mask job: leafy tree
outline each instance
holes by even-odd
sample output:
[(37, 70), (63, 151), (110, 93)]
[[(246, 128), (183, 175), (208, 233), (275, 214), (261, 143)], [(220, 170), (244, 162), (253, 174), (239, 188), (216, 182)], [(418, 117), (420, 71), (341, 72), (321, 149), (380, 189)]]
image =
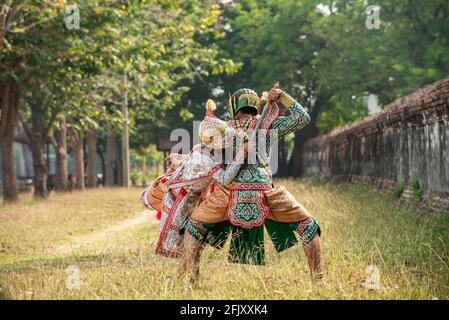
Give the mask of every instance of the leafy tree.
[[(212, 3), (195, 0), (169, 1), (151, 0), (143, 1), (81, 1), (76, 4), (81, 13), (80, 29), (70, 30), (65, 29), (67, 2), (63, 0), (53, 1), (12, 0), (2, 6), (0, 19), (1, 67), (0, 87), (2, 91), (2, 145), (4, 180), (5, 200), (17, 200), (14, 164), (12, 153), (16, 116), (19, 111), (19, 101), (23, 100), (20, 113), (22, 121), (28, 129), (36, 173), (35, 186), (35, 195), (45, 197), (47, 173), (44, 145), (53, 133), (63, 141), (52, 140), (58, 145), (64, 146), (65, 133), (61, 135), (56, 125), (68, 122), (70, 131), (77, 143), (82, 143), (85, 130), (97, 130), (103, 123), (108, 129), (109, 135), (118, 130), (117, 121), (123, 120), (120, 110), (127, 99), (130, 110), (130, 126), (145, 122), (145, 132), (155, 133), (152, 128), (160, 128), (169, 117), (168, 112), (189, 88), (183, 82), (199, 73), (205, 74), (211, 70), (217, 73), (233, 62), (218, 57), (216, 47), (211, 43), (198, 40), (214, 36), (214, 26), (221, 11)], [(83, 166), (81, 157), (77, 157), (77, 167)], [(63, 159), (64, 148), (56, 148)], [(156, 141), (154, 133), (149, 140)], [(64, 165), (62, 161), (58, 168), (62, 169)], [(58, 184), (63, 188), (63, 179)]]
[[(63, 37), (61, 32), (55, 27), (60, 21), (57, 14), (57, 10), (65, 5), (62, 1), (51, 2), (47, 1), (10, 0), (1, 5), (0, 12), (0, 74), (1, 108), (1, 128), (0, 133), (2, 160), (4, 201), (15, 201), (18, 197), (18, 190), (15, 175), (15, 166), (13, 154), (13, 148), (15, 129), (22, 94), (27, 84), (33, 81), (39, 86), (40, 79), (47, 65), (53, 65), (52, 56), (45, 53), (53, 50), (62, 43), (57, 41)], [(41, 126), (36, 123), (36, 127)]]
[(258, 91), (266, 90), (276, 81), (280, 81), (282, 87), (298, 99), (310, 112), (312, 120), (308, 126), (296, 134), (293, 153), (290, 159), (289, 174), (301, 174), (301, 153), (304, 142), (321, 132), (325, 132), (366, 115), (367, 111), (362, 98), (369, 93), (378, 94), (380, 101), (384, 104), (421, 86), (444, 77), (449, 72), (448, 15), (447, 1), (442, 0), (423, 2), (408, 0), (382, 2), (380, 9), (381, 24), (380, 29), (368, 29), (365, 24), (367, 17), (365, 0), (317, 1), (312, 0), (296, 1), (292, 0), (270, 1), (243, 0), (231, 3), (225, 14), (228, 31), (219, 46), (226, 52), (228, 57), (243, 63), (242, 70), (230, 77), (221, 77), (223, 82), (228, 84), (223, 92), (232, 91), (239, 87), (252, 87)]

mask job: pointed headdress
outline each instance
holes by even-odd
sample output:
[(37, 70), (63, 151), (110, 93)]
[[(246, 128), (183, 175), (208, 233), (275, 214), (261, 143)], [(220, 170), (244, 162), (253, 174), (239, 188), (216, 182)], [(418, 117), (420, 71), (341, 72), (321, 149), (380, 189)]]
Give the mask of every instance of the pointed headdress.
[(227, 122), (221, 120), (215, 116), (214, 112), (216, 109), (216, 105), (213, 100), (209, 99), (206, 105), (206, 115), (204, 119), (199, 126), (199, 135), (201, 143), (204, 145), (214, 149), (220, 149), (228, 147), (232, 145), (234, 134), (235, 136), (235, 130), (229, 126)]

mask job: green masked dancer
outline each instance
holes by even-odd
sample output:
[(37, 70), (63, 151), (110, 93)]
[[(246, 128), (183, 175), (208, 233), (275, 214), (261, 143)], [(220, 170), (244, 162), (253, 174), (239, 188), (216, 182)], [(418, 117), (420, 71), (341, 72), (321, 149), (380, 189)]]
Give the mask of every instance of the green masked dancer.
[[(181, 273), (189, 272), (193, 281), (199, 277), (199, 261), (201, 252), (206, 243), (221, 249), (230, 235), (231, 239), (229, 258), (230, 262), (263, 265), (265, 256), (264, 241), (264, 229), (266, 229), (277, 251), (280, 252), (298, 243), (297, 235), (304, 248), (313, 279), (322, 277), (320, 227), (316, 219), (282, 186), (274, 186), (269, 163), (271, 146), (284, 136), (302, 128), (310, 121), (310, 117), (304, 108), (286, 92), (275, 86), (263, 97), (267, 102), (266, 110), (261, 117), (261, 101), (256, 92), (250, 89), (239, 89), (229, 98), (230, 117), (229, 126), (239, 131), (238, 135), (243, 142), (253, 139), (257, 142), (255, 150), (250, 150), (248, 156), (234, 180), (228, 185), (217, 185), (201, 204), (192, 212), (184, 227), (186, 233), (184, 239), (183, 259)], [(279, 102), (286, 110), (285, 115), (280, 115)], [(238, 150), (238, 144), (242, 142), (235, 139), (234, 150)]]

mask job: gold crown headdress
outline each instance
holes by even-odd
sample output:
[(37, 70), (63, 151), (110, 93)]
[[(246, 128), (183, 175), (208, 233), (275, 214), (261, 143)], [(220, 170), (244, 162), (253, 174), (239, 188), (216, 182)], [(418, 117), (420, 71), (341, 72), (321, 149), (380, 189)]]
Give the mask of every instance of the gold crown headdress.
[(260, 100), (257, 94), (254, 90), (244, 88), (238, 90), (231, 96), (229, 96), (229, 100), (230, 114), (232, 119), (234, 119), (237, 112), (241, 110), (242, 108), (247, 107), (254, 108), (259, 114), (260, 104)]
[(214, 112), (216, 109), (216, 105), (213, 100), (209, 99), (206, 105), (206, 116), (199, 126), (199, 134), (200, 140), (202, 144), (214, 149), (220, 149), (228, 147), (232, 145), (232, 139), (235, 134), (235, 130), (228, 126), (227, 122), (221, 120), (215, 116)]

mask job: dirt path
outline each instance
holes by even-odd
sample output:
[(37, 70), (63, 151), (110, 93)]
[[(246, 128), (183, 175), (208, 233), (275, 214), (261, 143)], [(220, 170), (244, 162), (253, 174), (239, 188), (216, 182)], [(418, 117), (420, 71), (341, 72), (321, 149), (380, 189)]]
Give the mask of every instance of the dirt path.
[(71, 238), (69, 243), (49, 249), (47, 252), (57, 254), (68, 253), (84, 247), (86, 247), (99, 242), (105, 241), (113, 235), (121, 232), (125, 230), (130, 227), (144, 223), (155, 224), (160, 223), (156, 218), (155, 211), (144, 210), (138, 213), (132, 218), (126, 219), (106, 228), (94, 231), (88, 234)]

